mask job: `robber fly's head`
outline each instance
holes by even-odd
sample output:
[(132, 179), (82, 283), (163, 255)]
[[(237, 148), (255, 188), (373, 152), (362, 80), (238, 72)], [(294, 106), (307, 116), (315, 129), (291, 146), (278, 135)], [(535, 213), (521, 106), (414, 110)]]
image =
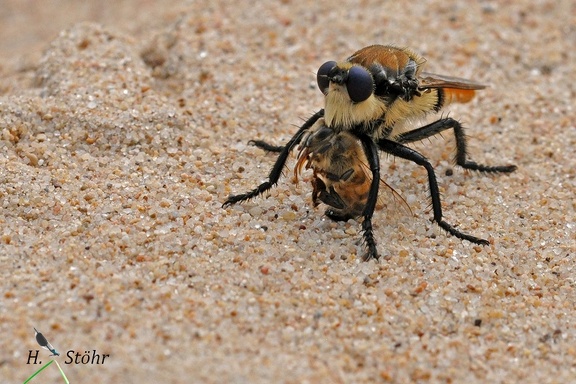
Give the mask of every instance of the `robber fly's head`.
[(319, 89), (327, 96), (331, 92), (343, 92), (349, 98), (351, 103), (361, 103), (367, 100), (373, 93), (375, 85), (372, 75), (367, 69), (359, 65), (353, 65), (350, 63), (344, 63), (339, 65), (334, 61), (328, 61), (319, 68), (317, 75), (317, 81)]
[(322, 64), (317, 73), (317, 83), (320, 90), (325, 96), (325, 119), (328, 126), (338, 131), (351, 129), (355, 125), (377, 118), (383, 111), (378, 99), (374, 95), (375, 83), (372, 75), (367, 69), (360, 65), (356, 65), (349, 62), (337, 63), (333, 60)]
[(383, 117), (387, 110), (398, 100), (409, 101), (418, 94), (416, 75), (422, 62), (418, 57), (412, 57), (409, 52), (399, 49), (377, 46), (371, 46), (357, 52), (343, 62), (328, 61), (321, 66), (317, 73), (317, 83), (320, 90), (325, 96), (325, 116), (326, 124), (337, 131), (348, 130), (360, 125), (367, 125)]

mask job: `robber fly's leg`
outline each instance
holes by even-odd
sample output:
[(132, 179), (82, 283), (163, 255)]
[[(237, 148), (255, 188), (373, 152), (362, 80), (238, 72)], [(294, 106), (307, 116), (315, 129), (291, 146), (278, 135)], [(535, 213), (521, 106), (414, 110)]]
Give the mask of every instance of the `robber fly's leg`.
[(453, 129), (456, 141), (456, 153), (455, 160), (456, 164), (464, 168), (484, 172), (499, 172), (510, 173), (517, 169), (516, 165), (494, 166), (489, 166), (476, 163), (467, 159), (467, 137), (461, 124), (457, 121), (451, 118), (444, 118), (414, 130), (403, 133), (393, 139), (400, 143), (409, 143), (422, 140), (435, 135), (447, 129)]
[(372, 219), (375, 209), (378, 197), (380, 178), (380, 166), (378, 148), (372, 139), (365, 135), (357, 135), (361, 142), (372, 173), (372, 179), (366, 204), (362, 213), (363, 219), (362, 225), (364, 241), (366, 242), (367, 251), (362, 260), (367, 261), (373, 258), (378, 259), (379, 257), (377, 251), (376, 242), (374, 238), (372, 226)]
[(271, 152), (279, 153), (283, 151), (285, 147), (286, 146), (277, 146), (261, 140), (250, 140), (248, 143), (266, 151)]
[(427, 172), (432, 203), (434, 221), (442, 228), (455, 237), (466, 240), (479, 245), (489, 245), (488, 241), (459, 231), (451, 225), (443, 220), (439, 189), (434, 170), (431, 164), (423, 155), (416, 151), (397, 142), (386, 139), (382, 139), (377, 142), (379, 148), (383, 151), (392, 155), (409, 160), (425, 168)]
[(302, 137), (302, 135), (324, 115), (324, 109), (318, 111), (303, 124), (298, 131), (286, 145), (282, 149), (268, 177), (268, 181), (261, 184), (253, 190), (243, 194), (229, 196), (222, 206), (224, 208), (233, 204), (247, 200), (257, 196), (272, 188), (279, 180), (288, 157), (293, 147), (299, 143)]

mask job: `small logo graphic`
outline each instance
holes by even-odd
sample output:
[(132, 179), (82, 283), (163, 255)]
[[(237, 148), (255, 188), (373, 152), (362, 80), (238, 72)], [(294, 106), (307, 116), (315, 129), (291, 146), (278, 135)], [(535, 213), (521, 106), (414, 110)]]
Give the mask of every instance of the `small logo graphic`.
[(35, 328), (34, 328), (36, 340), (41, 347), (53, 353), (49, 356), (60, 356), (60, 355), (55, 349), (48, 341), (45, 336), (41, 333)]
[[(51, 352), (51, 356), (61, 356), (52, 345), (48, 341), (44, 335), (35, 328), (34, 327), (35, 334), (35, 338), (39, 345), (43, 348)], [(66, 384), (70, 384), (68, 380), (62, 369), (56, 360), (52, 359), (47, 363), (31, 375), (24, 383), (25, 384), (29, 383), (36, 376), (53, 363), (55, 363), (59, 370)], [(42, 364), (42, 362), (37, 360), (39, 352), (39, 350), (29, 350), (28, 360), (27, 364), (30, 364), (32, 360), (34, 364)]]

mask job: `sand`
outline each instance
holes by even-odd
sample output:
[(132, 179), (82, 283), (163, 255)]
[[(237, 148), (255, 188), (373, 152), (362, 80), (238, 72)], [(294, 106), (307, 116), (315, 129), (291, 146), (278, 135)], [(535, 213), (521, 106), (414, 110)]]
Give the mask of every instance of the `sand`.
[[(450, 383), (564, 383), (576, 381), (575, 209), (576, 175), (575, 144), (576, 8), (570, 0), (550, 1), (419, 2), (390, 4), (379, 1), (234, 2), (100, 2), (4, 0), (0, 5), (0, 281), (0, 376), (3, 382), (21, 383), (50, 359), (48, 351), (40, 350), (41, 364), (29, 364), (29, 351), (38, 349), (32, 327), (39, 329), (62, 355), (57, 359), (70, 382), (137, 383)], [(360, 222), (333, 223), (311, 204), (310, 173), (295, 185), (290, 168), (272, 192), (242, 205), (221, 209), (228, 194), (244, 192), (264, 181), (275, 157), (247, 144), (253, 138), (284, 144), (304, 120), (324, 105), (313, 74), (325, 60), (342, 60), (359, 48), (376, 42), (410, 47), (427, 58), (427, 70), (491, 84), (472, 103), (447, 107), (442, 113), (458, 119), (468, 128), (470, 158), (486, 164), (517, 164), (518, 170), (510, 176), (473, 173), (453, 166), (454, 141), (450, 133), (414, 145), (436, 167), (446, 220), (461, 230), (490, 240), (491, 246), (482, 247), (451, 237), (431, 221), (426, 172), (414, 164), (382, 155), (382, 177), (406, 199), (412, 213), (383, 190), (388, 207), (375, 213), (374, 224), (381, 260), (363, 263)], [(109, 355), (103, 364), (66, 364), (74, 353)], [(54, 364), (32, 382), (64, 382)]]

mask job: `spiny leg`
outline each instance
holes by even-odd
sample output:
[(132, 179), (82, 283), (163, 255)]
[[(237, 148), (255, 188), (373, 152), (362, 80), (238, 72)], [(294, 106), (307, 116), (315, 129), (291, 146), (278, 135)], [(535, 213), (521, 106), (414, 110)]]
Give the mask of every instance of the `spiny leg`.
[[(263, 150), (270, 152), (281, 153), (285, 146), (277, 145), (275, 145), (263, 140), (251, 140), (247, 143), (253, 145)], [(325, 128), (328, 130), (327, 126)]]
[(397, 142), (386, 139), (382, 139), (377, 142), (379, 148), (383, 151), (390, 154), (413, 162), (425, 168), (427, 172), (432, 204), (434, 221), (442, 228), (455, 237), (466, 240), (481, 245), (489, 245), (488, 241), (459, 231), (447, 222), (443, 220), (439, 189), (434, 170), (431, 164), (423, 155), (416, 151)]
[(266, 151), (271, 152), (279, 153), (283, 151), (285, 147), (286, 146), (279, 146), (271, 144), (265, 141), (259, 140), (250, 140), (248, 143)]
[(367, 261), (373, 258), (378, 259), (379, 257), (377, 251), (376, 242), (374, 238), (372, 226), (372, 219), (375, 209), (378, 197), (380, 178), (380, 166), (378, 148), (372, 139), (365, 135), (357, 135), (357, 136), (361, 142), (372, 173), (372, 179), (368, 196), (367, 201), (362, 214), (363, 218), (362, 224), (364, 241), (366, 242), (367, 252), (363, 257), (363, 261)]
[(304, 132), (308, 130), (316, 121), (324, 115), (324, 109), (318, 111), (303, 124), (298, 131), (282, 149), (275, 163), (268, 176), (268, 180), (251, 191), (242, 194), (229, 196), (222, 206), (224, 208), (233, 204), (254, 198), (272, 188), (279, 180), (288, 157), (293, 147), (297, 145), (300, 141)]
[(459, 122), (451, 118), (444, 118), (424, 126), (401, 134), (393, 139), (400, 143), (410, 143), (428, 138), (442, 132), (447, 129), (453, 129), (456, 142), (456, 156), (455, 158), (456, 164), (464, 168), (484, 172), (500, 172), (509, 173), (514, 171), (518, 168), (514, 165), (496, 166), (490, 166), (479, 164), (473, 161), (467, 160), (467, 150), (466, 135), (462, 126)]

